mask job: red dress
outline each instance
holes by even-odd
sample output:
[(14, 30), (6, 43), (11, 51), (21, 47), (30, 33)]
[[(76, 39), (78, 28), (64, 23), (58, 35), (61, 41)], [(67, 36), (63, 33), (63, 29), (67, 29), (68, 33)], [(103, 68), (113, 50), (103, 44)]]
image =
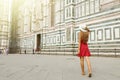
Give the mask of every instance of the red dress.
[(83, 41), (81, 41), (80, 48), (80, 52), (78, 53), (78, 57), (91, 56), (88, 46), (88, 44), (87, 43), (83, 43)]

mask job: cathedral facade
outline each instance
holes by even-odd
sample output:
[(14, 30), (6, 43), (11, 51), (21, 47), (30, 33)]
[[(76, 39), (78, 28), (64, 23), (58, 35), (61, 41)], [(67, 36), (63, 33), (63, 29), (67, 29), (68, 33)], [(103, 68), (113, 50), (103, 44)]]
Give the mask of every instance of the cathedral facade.
[(90, 37), (88, 43), (90, 50), (92, 54), (103, 55), (119, 55), (120, 51), (120, 0), (30, 0), (32, 1), (26, 0), (19, 8), (18, 21), (17, 30), (16, 35), (17, 33), (17, 42), (16, 44), (17, 48), (17, 52), (22, 53), (31, 53), (52, 54), (70, 54), (75, 55), (77, 54), (78, 42), (78, 34), (80, 30), (79, 29), (80, 27), (86, 25), (90, 30)]

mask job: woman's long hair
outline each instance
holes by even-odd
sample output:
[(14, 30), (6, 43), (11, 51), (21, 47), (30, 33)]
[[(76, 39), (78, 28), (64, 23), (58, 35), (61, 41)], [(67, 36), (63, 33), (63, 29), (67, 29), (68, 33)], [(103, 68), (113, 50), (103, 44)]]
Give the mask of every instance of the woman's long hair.
[(87, 27), (85, 27), (85, 31), (86, 29), (89, 33), (90, 31), (88, 27)]

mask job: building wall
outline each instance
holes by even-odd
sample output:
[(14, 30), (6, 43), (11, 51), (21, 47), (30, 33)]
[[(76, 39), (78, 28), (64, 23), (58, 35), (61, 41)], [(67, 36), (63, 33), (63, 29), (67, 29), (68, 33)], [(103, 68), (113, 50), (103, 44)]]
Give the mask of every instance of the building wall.
[(11, 23), (10, 18), (10, 13), (11, 5), (9, 0), (0, 0), (0, 50), (3, 50), (9, 47), (9, 43), (10, 31), (10, 23), (11, 25), (10, 21)]
[[(52, 54), (55, 50), (62, 53), (64, 48), (64, 51), (66, 51), (66, 53), (72, 50), (77, 51), (78, 43), (78, 37), (79, 27), (84, 25), (85, 23), (91, 31), (90, 34), (90, 38), (88, 43), (90, 48), (91, 52), (96, 53), (100, 52), (101, 53), (108, 54), (106, 53), (112, 54), (109, 52), (113, 52), (112, 53), (118, 49), (119, 49), (120, 39), (120, 6), (120, 0), (74, 0), (44, 0), (46, 1), (45, 3), (40, 0), (36, 0), (36, 2), (34, 2), (33, 6), (28, 6), (32, 8), (32, 22), (28, 23), (32, 25), (30, 29), (30, 31), (25, 31), (30, 33), (28, 34), (24, 32), (24, 35), (21, 35), (23, 33), (20, 33), (21, 36), (19, 37), (21, 42), (21, 40), (31, 41), (32, 38), (33, 38), (34, 48), (36, 50), (38, 43), (37, 39), (38, 40), (40, 41), (40, 51), (39, 50), (35, 52), (40, 52), (46, 53), (51, 50)], [(38, 36), (36, 35), (40, 34), (40, 40), (36, 37)], [(29, 44), (28, 47), (29, 47), (32, 42), (28, 42), (27, 44)], [(30, 34), (31, 35), (35, 36), (31, 38)], [(24, 19), (28, 17), (26, 16), (24, 16)], [(25, 44), (23, 48), (27, 47), (25, 46)], [(29, 17), (28, 20), (26, 21), (29, 21)], [(30, 14), (29, 12), (28, 16)], [(28, 37), (28, 39), (25, 38)], [(119, 50), (116, 51), (119, 52)], [(77, 52), (75, 52), (76, 55)], [(25, 23), (24, 26), (25, 28)], [(72, 53), (67, 53), (70, 54)]]

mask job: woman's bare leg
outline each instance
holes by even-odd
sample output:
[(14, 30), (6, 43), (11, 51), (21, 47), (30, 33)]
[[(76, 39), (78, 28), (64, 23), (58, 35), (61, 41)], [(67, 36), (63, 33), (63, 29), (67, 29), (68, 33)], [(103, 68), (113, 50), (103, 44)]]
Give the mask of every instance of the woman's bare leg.
[(85, 75), (84, 68), (84, 57), (80, 57), (80, 61), (82, 73), (82, 75)]
[(88, 66), (89, 77), (91, 77), (92, 72), (91, 65), (89, 58), (90, 57), (86, 57), (86, 61)]

